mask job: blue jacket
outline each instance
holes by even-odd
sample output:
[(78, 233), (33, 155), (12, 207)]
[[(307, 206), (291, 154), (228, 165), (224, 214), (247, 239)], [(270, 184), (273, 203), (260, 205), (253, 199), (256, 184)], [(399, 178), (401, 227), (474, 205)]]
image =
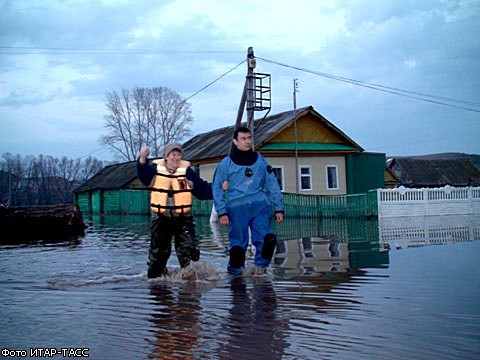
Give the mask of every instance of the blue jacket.
[[(209, 200), (213, 199), (212, 188), (211, 184), (205, 181), (198, 176), (196, 172), (189, 167), (186, 173), (186, 178), (193, 183), (192, 190), (192, 194), (200, 200)], [(149, 163), (148, 158), (146, 163), (142, 164), (137, 160), (137, 174), (139, 179), (145, 186), (149, 186), (157, 172), (157, 165), (153, 163)]]
[[(260, 202), (266, 201), (274, 207), (275, 212), (283, 212), (282, 195), (275, 175), (263, 156), (259, 153), (252, 152), (251, 154), (255, 155), (253, 162), (243, 164), (235, 161), (230, 156), (223, 159), (217, 167), (212, 185), (215, 208), (219, 216), (224, 215), (228, 213), (228, 207), (233, 207), (237, 204), (242, 204)], [(226, 193), (222, 188), (223, 181), (228, 181), (228, 189)]]

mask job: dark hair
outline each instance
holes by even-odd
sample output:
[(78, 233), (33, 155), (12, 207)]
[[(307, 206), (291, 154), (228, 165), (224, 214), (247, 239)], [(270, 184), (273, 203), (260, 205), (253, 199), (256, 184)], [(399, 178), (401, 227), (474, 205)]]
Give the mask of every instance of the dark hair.
[(241, 126), (236, 129), (235, 129), (233, 137), (238, 140), (238, 135), (240, 132), (243, 133), (252, 133), (249, 131), (251, 130), (246, 127)]

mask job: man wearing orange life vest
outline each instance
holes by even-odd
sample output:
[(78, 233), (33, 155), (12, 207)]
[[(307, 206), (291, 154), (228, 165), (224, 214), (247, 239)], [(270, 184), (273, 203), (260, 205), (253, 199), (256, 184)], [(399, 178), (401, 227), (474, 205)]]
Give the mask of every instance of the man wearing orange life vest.
[(137, 163), (137, 172), (139, 180), (150, 189), (150, 202), (151, 210), (155, 214), (151, 222), (151, 238), (148, 260), (148, 268), (147, 277), (152, 278), (161, 276), (168, 273), (166, 265), (171, 253), (171, 242), (173, 237), (176, 252), (179, 263), (182, 268), (187, 267), (191, 261), (199, 261), (200, 252), (195, 232), (195, 225), (191, 214), (192, 194), (200, 200), (213, 199), (211, 184), (203, 180), (189, 167), (190, 162), (182, 160), (182, 148), (180, 144), (171, 143), (164, 146), (162, 159), (148, 161), (149, 147), (143, 147), (140, 151), (140, 156)]

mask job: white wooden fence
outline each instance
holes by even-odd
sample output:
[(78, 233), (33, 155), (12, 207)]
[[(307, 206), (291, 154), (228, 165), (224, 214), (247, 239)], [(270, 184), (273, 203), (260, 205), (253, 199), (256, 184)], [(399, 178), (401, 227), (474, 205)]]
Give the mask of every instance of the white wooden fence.
[(480, 217), (480, 187), (463, 187), (461, 188), (447, 186), (440, 188), (433, 188), (413, 189), (402, 187), (391, 189), (377, 189), (378, 211), (379, 217), (404, 217), (436, 215), (461, 215), (478, 214)]

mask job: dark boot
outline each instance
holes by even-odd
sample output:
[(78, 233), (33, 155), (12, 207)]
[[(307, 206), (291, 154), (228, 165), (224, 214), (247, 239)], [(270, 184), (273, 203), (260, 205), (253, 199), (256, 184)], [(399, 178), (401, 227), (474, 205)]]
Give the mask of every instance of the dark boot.
[(150, 264), (148, 268), (147, 275), (148, 278), (155, 278), (160, 277), (166, 275), (168, 275), (168, 269), (165, 267), (163, 267), (163, 268), (156, 263), (152, 264)]
[(200, 257), (200, 250), (197, 248), (195, 247), (190, 249), (190, 256), (192, 261), (198, 261)]

